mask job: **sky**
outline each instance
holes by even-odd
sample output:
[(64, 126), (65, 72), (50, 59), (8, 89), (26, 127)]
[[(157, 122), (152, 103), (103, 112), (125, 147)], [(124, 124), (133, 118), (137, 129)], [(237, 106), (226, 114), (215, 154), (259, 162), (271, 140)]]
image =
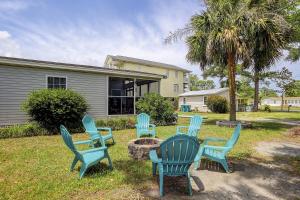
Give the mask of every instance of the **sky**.
[[(174, 44), (164, 44), (164, 40), (170, 32), (183, 27), (189, 20), (192, 15), (199, 13), (204, 9), (203, 2), (199, 0), (79, 0), (0, 0), (0, 56), (17, 57), (71, 63), (103, 66), (107, 54), (120, 55), (133, 57), (172, 64), (188, 69), (199, 76), (202, 75), (199, 66), (189, 64), (185, 58), (187, 51), (184, 41), (180, 41)], [(290, 63), (281, 58), (273, 67), (274, 70), (287, 66), (293, 73), (294, 79), (300, 79), (300, 62)]]

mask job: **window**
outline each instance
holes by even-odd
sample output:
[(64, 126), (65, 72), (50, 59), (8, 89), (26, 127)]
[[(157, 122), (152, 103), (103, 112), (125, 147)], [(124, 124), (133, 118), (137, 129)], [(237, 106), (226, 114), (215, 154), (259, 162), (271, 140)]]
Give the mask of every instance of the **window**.
[(130, 114), (134, 114), (134, 81), (133, 79), (125, 78), (120, 78), (110, 77), (109, 80), (109, 88), (108, 109), (108, 114), (111, 115)]
[(183, 98), (183, 104), (186, 104), (186, 98)]
[(204, 105), (207, 105), (207, 96), (204, 96)]
[(48, 89), (57, 88), (61, 88), (65, 89), (67, 88), (66, 85), (67, 87), (66, 77), (61, 77), (47, 76), (47, 87)]
[(178, 71), (175, 71), (175, 78), (179, 79), (178, 78)]
[(274, 104), (276, 104), (276, 100), (274, 100)]
[(178, 84), (174, 84), (173, 89), (174, 93), (178, 93), (179, 91), (179, 85)]

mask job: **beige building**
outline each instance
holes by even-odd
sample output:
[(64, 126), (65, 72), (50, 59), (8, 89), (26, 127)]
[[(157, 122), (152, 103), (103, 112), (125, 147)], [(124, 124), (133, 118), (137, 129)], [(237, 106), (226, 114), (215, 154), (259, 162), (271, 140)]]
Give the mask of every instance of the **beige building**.
[[(143, 72), (148, 73), (153, 73), (166, 76), (165, 78), (160, 80), (160, 83), (156, 85), (159, 87), (160, 94), (165, 97), (170, 97), (172, 98), (177, 97), (181, 94), (188, 91), (189, 84), (188, 75), (190, 72), (189, 70), (173, 65), (157, 62), (129, 57), (122, 56), (116, 55), (118, 56), (107, 55), (104, 65), (109, 68), (127, 70)], [(152, 88), (157, 86), (153, 85), (149, 87)]]

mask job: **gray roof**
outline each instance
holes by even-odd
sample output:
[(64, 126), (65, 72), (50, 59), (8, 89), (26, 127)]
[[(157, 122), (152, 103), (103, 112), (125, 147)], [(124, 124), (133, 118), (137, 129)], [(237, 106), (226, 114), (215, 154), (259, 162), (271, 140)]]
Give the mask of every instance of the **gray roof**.
[(178, 95), (182, 97), (192, 96), (196, 96), (211, 95), (218, 94), (222, 92), (227, 91), (230, 89), (228, 88), (219, 88), (215, 89), (203, 90), (195, 91), (191, 91)]
[(174, 69), (190, 73), (191, 71), (174, 65), (158, 62), (146, 60), (130, 57), (122, 56), (118, 55), (114, 56), (112, 55), (108, 55), (105, 61), (105, 66), (107, 63), (107, 61), (110, 56), (113, 60), (128, 62), (139, 64), (147, 65), (148, 66), (159, 67), (163, 68)]
[(0, 64), (5, 65), (14, 66), (25, 67), (44, 68), (70, 70), (74, 71), (89, 72), (106, 74), (113, 75), (122, 75), (131, 77), (152, 78), (159, 79), (166, 78), (162, 75), (156, 74), (129, 70), (113, 69), (105, 67), (103, 67), (87, 65), (76, 64), (66, 63), (47, 61), (36, 60), (19, 58), (10, 57), (6, 57), (0, 56)]

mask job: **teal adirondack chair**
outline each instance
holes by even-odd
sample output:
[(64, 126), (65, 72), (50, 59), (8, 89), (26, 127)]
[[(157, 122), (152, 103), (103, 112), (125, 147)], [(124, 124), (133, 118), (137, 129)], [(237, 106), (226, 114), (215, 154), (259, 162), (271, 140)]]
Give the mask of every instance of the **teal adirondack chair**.
[[(190, 123), (190, 125), (188, 126), (177, 126), (176, 134), (189, 134), (187, 135), (191, 136), (197, 137), (197, 134), (200, 130), (202, 124), (203, 118), (199, 115), (195, 115), (191, 118)], [(184, 132), (183, 129), (187, 129), (187, 132)]]
[[(100, 139), (101, 138), (104, 142), (104, 144), (107, 140), (112, 139), (113, 143), (115, 143), (112, 133), (112, 132), (111, 128), (107, 127), (96, 127), (96, 125), (92, 117), (88, 115), (85, 115), (82, 120), (83, 125), (84, 125), (85, 130), (90, 136), (91, 140), (96, 141)], [(109, 133), (105, 135), (103, 135), (101, 133), (101, 131), (106, 131)]]
[(200, 145), (197, 138), (186, 135), (176, 135), (169, 138), (160, 144), (160, 153), (161, 157), (159, 158), (157, 154), (156, 150), (152, 150), (148, 153), (152, 162), (153, 171), (153, 175), (155, 175), (157, 166), (158, 166), (160, 185), (160, 196), (163, 196), (163, 182), (164, 176), (186, 176), (188, 180), (188, 191), (189, 195), (192, 195), (192, 190), (191, 186), (189, 169), (194, 160), (194, 159), (197, 154)]
[(66, 128), (62, 125), (60, 127), (60, 131), (62, 136), (65, 143), (68, 147), (74, 154), (75, 156), (70, 168), (71, 172), (74, 168), (77, 162), (81, 160), (82, 164), (80, 171), (80, 179), (82, 178), (88, 168), (94, 165), (95, 165), (103, 159), (106, 158), (108, 159), (110, 169), (112, 169), (112, 163), (107, 150), (107, 147), (103, 146), (98, 148), (93, 148), (88, 150), (80, 151), (77, 150), (74, 144), (71, 136)]
[(136, 130), (137, 138), (139, 138), (144, 135), (150, 135), (154, 137), (156, 136), (155, 124), (150, 124), (150, 116), (145, 113), (142, 113), (138, 115), (137, 118)]
[[(199, 168), (200, 167), (201, 157), (205, 157), (211, 160), (221, 163), (226, 172), (229, 173), (229, 168), (227, 162), (226, 156), (228, 152), (232, 149), (238, 140), (241, 130), (241, 124), (239, 123), (236, 127), (234, 131), (234, 132), (229, 140), (222, 139), (220, 138), (212, 138), (214, 137), (205, 138), (203, 144), (200, 148), (198, 153), (195, 159), (194, 165), (195, 169)], [(208, 142), (225, 142), (227, 143), (223, 146), (216, 146), (208, 145)]]

